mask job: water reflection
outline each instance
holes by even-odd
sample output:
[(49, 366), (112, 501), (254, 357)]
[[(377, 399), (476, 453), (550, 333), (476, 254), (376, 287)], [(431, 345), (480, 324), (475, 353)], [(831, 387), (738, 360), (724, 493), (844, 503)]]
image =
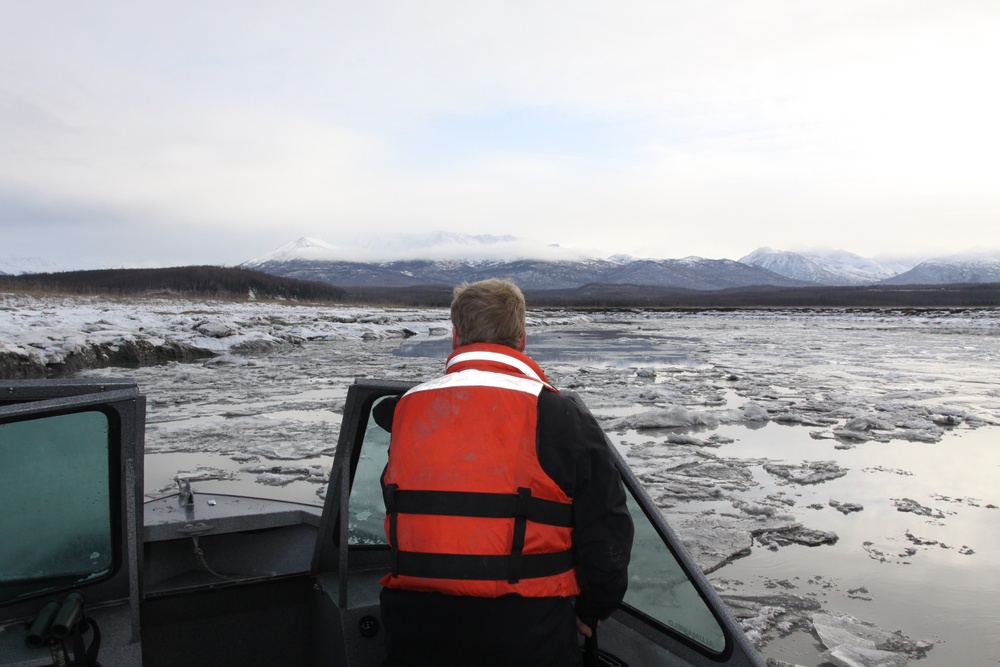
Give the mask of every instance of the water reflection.
[[(618, 368), (641, 367), (695, 366), (692, 354), (700, 341), (692, 338), (667, 336), (626, 329), (593, 328), (581, 329), (561, 329), (557, 331), (531, 331), (528, 335), (526, 352), (543, 366), (547, 362), (567, 363), (585, 366), (601, 366)], [(433, 339), (408, 340), (393, 351), (394, 356), (415, 357), (446, 358), (451, 351), (451, 337), (431, 338)]]

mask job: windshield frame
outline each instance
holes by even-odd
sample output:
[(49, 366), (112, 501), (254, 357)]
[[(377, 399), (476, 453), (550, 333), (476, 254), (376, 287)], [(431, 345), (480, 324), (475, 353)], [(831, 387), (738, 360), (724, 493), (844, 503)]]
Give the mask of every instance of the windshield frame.
[(88, 605), (130, 599), (138, 602), (142, 563), (141, 552), (142, 516), (140, 507), (143, 490), (143, 469), (145, 402), (134, 383), (118, 382), (106, 383), (53, 380), (0, 381), (0, 423), (10, 423), (97, 410), (108, 418), (107, 480), (112, 557), (109, 571), (96, 577), (0, 601), (4, 618), (28, 617), (37, 611), (38, 600), (57, 596), (60, 591), (75, 589), (84, 591)]

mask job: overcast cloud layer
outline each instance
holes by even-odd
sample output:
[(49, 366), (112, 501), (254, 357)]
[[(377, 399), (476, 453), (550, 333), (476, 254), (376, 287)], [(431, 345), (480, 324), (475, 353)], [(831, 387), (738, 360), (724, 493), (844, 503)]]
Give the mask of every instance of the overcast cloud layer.
[(1000, 245), (1000, 88), (994, 83), (1000, 55), (1000, 4), (992, 0), (723, 1), (537, 2), (110, 2), (74, 3), (4, 0), (0, 16), (0, 257), (43, 257), (68, 268), (242, 262), (304, 235), (335, 242), (346, 235), (432, 231), (508, 234), (601, 255), (740, 257), (762, 244), (784, 249), (835, 246), (868, 256), (889, 252), (940, 254)]

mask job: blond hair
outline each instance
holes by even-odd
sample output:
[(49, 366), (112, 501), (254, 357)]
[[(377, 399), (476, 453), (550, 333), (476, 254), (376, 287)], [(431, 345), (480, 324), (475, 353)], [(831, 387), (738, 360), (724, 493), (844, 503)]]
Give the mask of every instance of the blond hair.
[(451, 305), (451, 319), (460, 346), (476, 343), (491, 343), (503, 345), (519, 350), (523, 349), (525, 334), (526, 303), (522, 291), (511, 280), (488, 279), (473, 283), (465, 283), (455, 288)]

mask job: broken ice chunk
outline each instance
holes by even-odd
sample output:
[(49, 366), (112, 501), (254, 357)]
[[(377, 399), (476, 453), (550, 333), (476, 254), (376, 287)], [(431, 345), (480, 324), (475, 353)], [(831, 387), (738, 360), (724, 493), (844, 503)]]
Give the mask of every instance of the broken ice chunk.
[(904, 654), (857, 646), (849, 644), (843, 644), (821, 654), (821, 658), (838, 667), (904, 667), (909, 662), (909, 658)]

